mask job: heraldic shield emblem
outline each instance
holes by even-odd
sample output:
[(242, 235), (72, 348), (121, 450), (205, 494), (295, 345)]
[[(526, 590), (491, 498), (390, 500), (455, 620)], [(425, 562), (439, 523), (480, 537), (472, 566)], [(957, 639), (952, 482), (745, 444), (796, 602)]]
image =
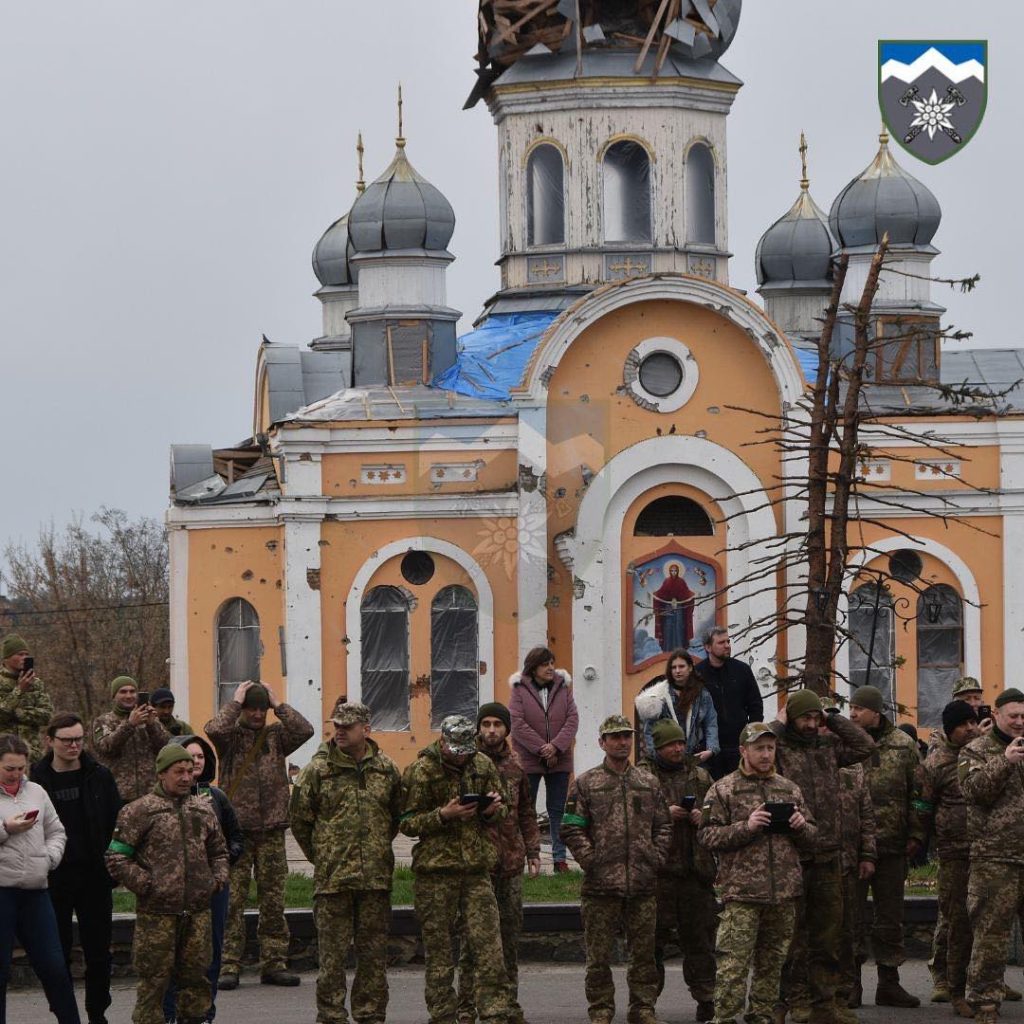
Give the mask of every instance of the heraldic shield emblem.
[(988, 70), (986, 41), (909, 41), (881, 40), (879, 44), (879, 101), (883, 119), (893, 137), (912, 155), (930, 164), (940, 163), (962, 150), (979, 128), (986, 108)]

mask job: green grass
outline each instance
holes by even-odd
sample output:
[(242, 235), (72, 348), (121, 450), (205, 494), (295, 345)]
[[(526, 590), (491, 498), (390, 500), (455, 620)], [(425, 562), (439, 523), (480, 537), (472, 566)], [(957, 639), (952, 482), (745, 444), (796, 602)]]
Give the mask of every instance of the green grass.
[(933, 861), (921, 867), (911, 867), (906, 883), (906, 893), (913, 895), (935, 895), (937, 890), (937, 864)]
[[(556, 875), (542, 875), (536, 878), (523, 877), (524, 901), (530, 903), (573, 903), (579, 901), (582, 874), (577, 871)], [(300, 873), (290, 873), (286, 881), (285, 906), (291, 908), (312, 907), (313, 889), (313, 879)], [(398, 867), (395, 871), (392, 888), (391, 901), (393, 906), (413, 904), (413, 874), (409, 867)], [(114, 912), (119, 913), (135, 913), (135, 895), (118, 888), (114, 893)], [(256, 908), (255, 882), (251, 882), (247, 907)]]

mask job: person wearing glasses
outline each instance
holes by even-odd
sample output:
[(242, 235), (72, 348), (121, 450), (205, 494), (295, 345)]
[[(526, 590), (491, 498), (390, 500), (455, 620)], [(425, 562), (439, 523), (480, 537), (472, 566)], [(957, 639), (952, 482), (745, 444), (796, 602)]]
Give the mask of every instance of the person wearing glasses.
[(65, 961), (70, 965), (72, 941), (72, 914), (77, 916), (85, 966), (85, 1003), (89, 1024), (106, 1024), (105, 1012), (110, 1005), (112, 890), (114, 884), (105, 868), (104, 853), (109, 845), (122, 802), (112, 773), (83, 748), (85, 732), (81, 718), (73, 713), (55, 713), (45, 730), (50, 742), (50, 752), (32, 766), (30, 778), (47, 792), (66, 833), (67, 841), (62, 861), (50, 872), (48, 884)]

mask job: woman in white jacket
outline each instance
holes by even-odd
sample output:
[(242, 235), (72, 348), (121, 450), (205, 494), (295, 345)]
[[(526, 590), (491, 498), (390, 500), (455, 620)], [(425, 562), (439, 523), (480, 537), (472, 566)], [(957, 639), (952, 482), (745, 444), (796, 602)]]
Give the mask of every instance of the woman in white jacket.
[(14, 734), (0, 735), (0, 1024), (6, 1024), (6, 991), (15, 940), (23, 947), (43, 987), (51, 1009), (60, 1024), (81, 1024), (73, 987), (63, 955), (53, 909), (47, 889), (49, 872), (59, 864), (64, 852), (66, 837), (64, 828), (45, 790), (26, 778), (29, 751), (26, 742)]

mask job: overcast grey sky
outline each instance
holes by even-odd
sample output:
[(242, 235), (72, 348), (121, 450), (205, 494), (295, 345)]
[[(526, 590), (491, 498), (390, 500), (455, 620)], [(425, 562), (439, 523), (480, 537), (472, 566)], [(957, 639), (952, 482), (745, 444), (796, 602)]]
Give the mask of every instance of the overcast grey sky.
[[(451, 248), (457, 259), (448, 274), (450, 304), (464, 311), (464, 331), (497, 285), (496, 142), (487, 107), (460, 110), (473, 81), (476, 0), (214, 0), (104, 0), (6, 3), (0, 9), (0, 73), (5, 147), (0, 164), (0, 346), (0, 430), (6, 452), (0, 541), (34, 537), (41, 522), (65, 523), (74, 509), (89, 515), (105, 504), (159, 516), (167, 504), (168, 448), (172, 442), (234, 443), (250, 434), (255, 355), (262, 332), (274, 341), (302, 345), (321, 332), (309, 253), (318, 236), (354, 199), (356, 130), (363, 129), (369, 180), (385, 167), (393, 153), (395, 86), (404, 81), (409, 159), (451, 199), (458, 221)], [(1019, 198), (1022, 4), (974, 5), (967, 20), (961, 0), (896, 5), (889, 0), (747, 0), (737, 38), (721, 62), (745, 82), (729, 120), (729, 202), (733, 284), (753, 290), (753, 252), (759, 235), (797, 196), (799, 131), (809, 134), (812, 193), (826, 212), (838, 190), (872, 160), (878, 130), (876, 42), (879, 38), (989, 38), (993, 77), (985, 123), (963, 153), (933, 169), (894, 147), (899, 162), (936, 192), (944, 212), (935, 271), (950, 277), (980, 272), (983, 284), (973, 297), (943, 296), (954, 324), (975, 331), (978, 345), (1020, 345), (1017, 323)]]

